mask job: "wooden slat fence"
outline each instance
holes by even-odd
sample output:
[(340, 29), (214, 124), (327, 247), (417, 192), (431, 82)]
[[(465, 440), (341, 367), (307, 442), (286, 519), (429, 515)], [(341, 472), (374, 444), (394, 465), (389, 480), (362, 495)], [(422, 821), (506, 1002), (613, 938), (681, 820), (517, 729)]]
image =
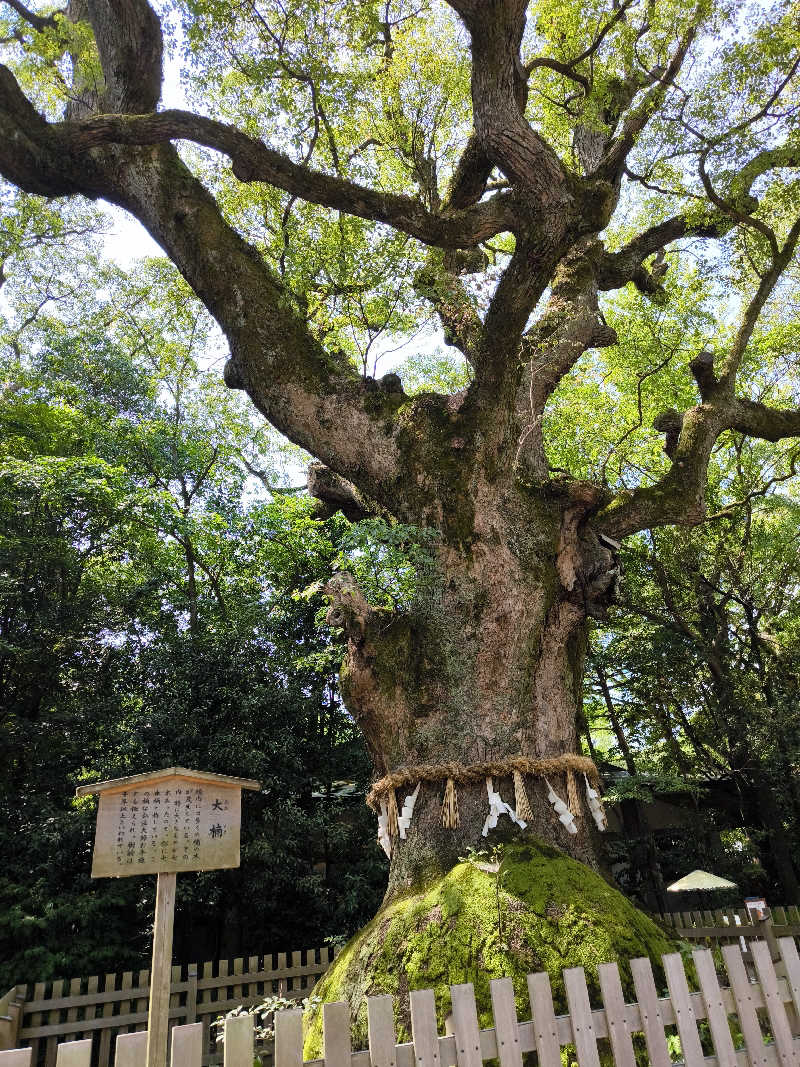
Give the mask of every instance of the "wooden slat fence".
[[(114, 1048), (118, 1037), (146, 1031), (149, 990), (149, 971), (117, 973), (15, 987), (0, 1002), (0, 1028), (7, 1015), (6, 1031), (0, 1030), (0, 1048), (29, 1047), (32, 1067), (57, 1067), (65, 1042), (71, 1045), (83, 1039), (90, 1042), (93, 1067), (108, 1067), (113, 1061)], [(277, 994), (296, 999), (304, 997), (330, 965), (336, 953), (328, 946), (322, 948), (176, 966), (172, 970), (170, 1025), (200, 1025), (202, 1062), (205, 1066), (223, 1061), (210, 1023), (236, 1006), (258, 1004), (267, 996)], [(7, 1014), (16, 1005), (13, 1019)]]
[(752, 939), (763, 939), (767, 941), (773, 954), (773, 959), (777, 959), (777, 940), (782, 937), (800, 937), (800, 910), (797, 906), (766, 908), (764, 919), (759, 919), (746, 909), (705, 911), (690, 911), (666, 913), (661, 916), (662, 921), (674, 930), (680, 938), (691, 941), (702, 941), (708, 944), (722, 945), (740, 943), (748, 961), (750, 956), (749, 945)]
[[(649, 959), (629, 961), (637, 1000), (625, 1004), (617, 963), (602, 964), (599, 970), (603, 1006), (592, 1006), (583, 968), (564, 970), (569, 1014), (556, 1017), (549, 978), (541, 973), (528, 976), (531, 1021), (519, 1022), (510, 978), (491, 980), (493, 1028), (480, 1030), (472, 984), (455, 985), (450, 988), (452, 1011), (446, 1036), (438, 1033), (433, 990), (410, 992), (412, 1042), (397, 1043), (392, 996), (367, 998), (368, 1049), (352, 1051), (349, 1008), (341, 1003), (323, 1005), (324, 1058), (304, 1062), (301, 1010), (281, 1011), (275, 1018), (274, 1067), (481, 1067), (486, 1060), (498, 1061), (499, 1067), (523, 1067), (523, 1055), (537, 1052), (538, 1067), (562, 1067), (562, 1050), (567, 1049), (567, 1061), (582, 1067), (600, 1067), (610, 1052), (615, 1067), (636, 1067), (646, 1061), (654, 1067), (671, 1067), (678, 1062), (690, 1067), (800, 1067), (800, 959), (794, 939), (786, 936), (778, 941), (784, 977), (778, 977), (767, 943), (754, 940), (751, 948), (757, 979), (749, 980), (738, 945), (723, 946), (719, 967), (710, 949), (698, 948), (692, 954), (699, 991), (693, 991), (678, 952), (662, 958), (669, 993), (659, 996)], [(252, 1067), (254, 1052), (252, 1016), (242, 1015), (226, 1020), (224, 1067)], [(202, 1023), (174, 1027), (172, 1034), (172, 1067), (200, 1067), (203, 1053)], [(120, 1035), (115, 1067), (144, 1067), (145, 1034)], [(76, 1041), (58, 1047), (56, 1067), (91, 1067), (91, 1043)], [(29, 1051), (0, 1053), (0, 1067), (30, 1067)]]

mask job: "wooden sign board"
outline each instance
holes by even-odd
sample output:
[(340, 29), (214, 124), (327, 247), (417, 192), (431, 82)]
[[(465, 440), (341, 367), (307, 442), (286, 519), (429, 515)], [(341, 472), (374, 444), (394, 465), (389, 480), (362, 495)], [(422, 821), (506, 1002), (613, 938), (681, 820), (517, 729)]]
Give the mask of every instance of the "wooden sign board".
[(241, 788), (258, 788), (258, 782), (178, 768), (168, 768), (162, 771), (99, 783), (79, 788), (78, 794), (100, 793), (91, 877), (122, 877), (148, 874), (239, 867), (240, 860)]
[(80, 786), (76, 791), (77, 797), (100, 794), (91, 877), (121, 877), (157, 873), (157, 886), (147, 1032), (146, 1067), (165, 1067), (167, 1057), (173, 929), (177, 872), (238, 867), (240, 862), (241, 789), (260, 789), (259, 782), (171, 766), (163, 770)]

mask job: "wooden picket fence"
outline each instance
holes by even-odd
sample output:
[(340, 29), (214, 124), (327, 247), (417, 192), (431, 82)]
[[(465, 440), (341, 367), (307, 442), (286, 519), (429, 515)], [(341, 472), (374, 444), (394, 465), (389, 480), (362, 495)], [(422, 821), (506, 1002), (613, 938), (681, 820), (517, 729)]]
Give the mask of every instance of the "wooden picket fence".
[[(18, 1044), (30, 1047), (32, 1067), (57, 1067), (63, 1046), (89, 1041), (92, 1048), (92, 1067), (108, 1067), (113, 1062), (114, 1048), (123, 1034), (130, 1037), (146, 1030), (149, 992), (149, 970), (133, 971), (13, 987), (0, 1002), (0, 1049), (15, 1049)], [(172, 969), (170, 1020), (176, 1024), (200, 1026), (203, 1065), (222, 1062), (222, 1050), (217, 1048), (211, 1022), (237, 1006), (259, 1004), (265, 997), (276, 994), (296, 999), (306, 997), (317, 980), (327, 970), (336, 953), (329, 947), (177, 966)], [(71, 1048), (68, 1055), (78, 1054)]]
[(765, 908), (765, 919), (760, 920), (747, 909), (726, 909), (710, 911), (687, 911), (662, 914), (661, 919), (668, 926), (674, 928), (678, 936), (691, 940), (709, 939), (720, 942), (741, 937), (746, 939), (765, 936), (765, 930), (769, 927), (772, 937), (800, 936), (800, 909), (796, 906)]
[[(393, 998), (387, 995), (367, 998), (368, 1050), (352, 1051), (350, 1010), (344, 1002), (323, 1005), (324, 1058), (303, 1061), (302, 1010), (282, 1011), (275, 1016), (275, 1067), (482, 1067), (485, 1060), (496, 1060), (500, 1067), (522, 1067), (524, 1054), (536, 1052), (539, 1067), (562, 1067), (562, 1050), (581, 1067), (601, 1067), (601, 1055), (610, 1052), (615, 1067), (637, 1067), (644, 1049), (652, 1067), (671, 1067), (675, 1061), (690, 1067), (798, 1067), (800, 1060), (800, 961), (794, 938), (779, 938), (780, 959), (777, 971), (766, 941), (753, 941), (750, 947), (757, 980), (749, 980), (738, 944), (720, 949), (727, 981), (721, 984), (711, 949), (695, 949), (692, 954), (699, 991), (692, 993), (681, 955), (675, 952), (662, 958), (668, 993), (660, 998), (649, 959), (629, 961), (637, 1001), (626, 1004), (617, 963), (600, 964), (598, 974), (603, 1007), (592, 1007), (584, 970), (576, 967), (563, 972), (569, 1014), (556, 1017), (548, 974), (538, 973), (527, 976), (532, 1020), (519, 1023), (511, 978), (493, 979), (490, 986), (494, 1027), (480, 1031), (472, 984), (450, 986), (451, 1012), (447, 1036), (438, 1033), (434, 992), (429, 989), (410, 992), (411, 1042), (397, 1043)], [(243, 1014), (225, 1020), (224, 1067), (252, 1067), (254, 1053), (253, 1016)], [(172, 1067), (200, 1067), (203, 1053), (203, 1028), (200, 1022), (172, 1028)], [(115, 1067), (144, 1067), (146, 1034), (135, 1033), (118, 1037)], [(86, 1040), (59, 1045), (55, 1067), (92, 1067), (92, 1041)], [(31, 1067), (31, 1049), (0, 1053), (0, 1067)], [(666, 1028), (675, 1030), (678, 1042), (668, 1040)], [(679, 1062), (672, 1057), (679, 1042)]]
[(700, 942), (710, 946), (738, 943), (741, 947), (747, 964), (751, 963), (750, 944), (755, 939), (764, 939), (769, 946), (774, 961), (778, 958), (777, 940), (782, 937), (800, 937), (800, 910), (795, 906), (766, 909), (762, 920), (746, 909), (666, 913), (661, 917), (665, 924), (673, 928), (679, 938), (693, 942)]

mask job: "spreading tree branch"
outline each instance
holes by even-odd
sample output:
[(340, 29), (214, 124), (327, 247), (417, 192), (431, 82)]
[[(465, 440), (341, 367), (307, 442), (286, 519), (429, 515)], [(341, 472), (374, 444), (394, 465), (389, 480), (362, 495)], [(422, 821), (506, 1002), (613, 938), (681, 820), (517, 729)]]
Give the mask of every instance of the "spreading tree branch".
[(48, 28), (56, 27), (57, 21), (56, 15), (62, 12), (54, 12), (46, 16), (39, 15), (26, 7), (18, 0), (3, 0), (6, 4), (14, 10), (16, 14), (37, 31), (41, 32)]
[(227, 124), (202, 116), (179, 110), (168, 110), (150, 115), (100, 115), (82, 121), (57, 124), (54, 129), (68, 150), (76, 156), (100, 145), (155, 145), (183, 139), (226, 154), (231, 158), (234, 175), (243, 182), (261, 181), (306, 200), (362, 218), (387, 224), (427, 244), (445, 248), (473, 247), (482, 241), (515, 227), (514, 195), (504, 192), (461, 210), (438, 214), (428, 211), (420, 201), (408, 196), (382, 192), (296, 163), (287, 156)]
[(697, 32), (698, 23), (693, 22), (684, 34), (663, 74), (655, 84), (649, 89), (641, 103), (625, 119), (621, 134), (614, 139), (597, 168), (595, 175), (616, 183), (621, 177), (627, 159), (638, 137), (658, 109), (668, 88), (675, 82)]

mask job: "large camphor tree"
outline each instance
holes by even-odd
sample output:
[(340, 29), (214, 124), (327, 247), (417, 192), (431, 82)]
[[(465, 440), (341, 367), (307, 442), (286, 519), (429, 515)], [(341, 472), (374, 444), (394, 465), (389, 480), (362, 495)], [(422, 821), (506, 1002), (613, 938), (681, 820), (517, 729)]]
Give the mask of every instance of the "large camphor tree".
[[(785, 369), (759, 328), (764, 316), (787, 336), (798, 237), (797, 6), (787, 0), (749, 5), (726, 0), (483, 0), (352, 2), (348, 0), (182, 0), (162, 13), (173, 34), (170, 93), (180, 66), (188, 109), (158, 109), (164, 81), (163, 24), (147, 0), (72, 0), (61, 13), (6, 0), (5, 66), (0, 67), (0, 174), (28, 195), (101, 198), (135, 216), (169, 256), (219, 324), (230, 349), (224, 380), (247, 394), (272, 425), (315, 457), (308, 486), (324, 507), (354, 520), (374, 514), (426, 532), (415, 600), (398, 611), (373, 607), (345, 574), (332, 581), (330, 619), (349, 636), (341, 684), (349, 710), (362, 728), (378, 776), (420, 763), (467, 765), (575, 754), (586, 627), (614, 599), (620, 541), (639, 530), (703, 521), (708, 462), (733, 434), (776, 442), (800, 434), (800, 416)], [(459, 826), (442, 826), (443, 779), (421, 790), (407, 839), (394, 842), (387, 909), (415, 899), (414, 920), (393, 943), (389, 917), (365, 934), (371, 948), (344, 955), (336, 990), (350, 995), (415, 980), (409, 965), (398, 979), (396, 961), (423, 926), (444, 922), (452, 946), (466, 923), (460, 960), (509, 970), (514, 952), (530, 970), (549, 963), (544, 946), (524, 956), (535, 935), (515, 936), (514, 917), (530, 909), (553, 928), (541, 945), (555, 945), (568, 908), (585, 903), (582, 922), (600, 930), (597, 951), (634, 955), (655, 933), (609, 902), (585, 812), (570, 836), (553, 813), (541, 778), (525, 781), (533, 813), (524, 832), (504, 815), (496, 830), (527, 847), (503, 872), (511, 909), (482, 928), (476, 916), (450, 914), (454, 888), (423, 899), (411, 891), (465, 875), (457, 859), (481, 843), (488, 798), (484, 778), (458, 783)], [(447, 343), (464, 358), (463, 388), (406, 392), (402, 374), (374, 375), (373, 357), (386, 336), (408, 335), (431, 314), (437, 315)], [(633, 381), (638, 421), (618, 425), (620, 446), (633, 434), (650, 457), (647, 464), (581, 466), (601, 428), (585, 417), (595, 403), (605, 419)], [(638, 339), (650, 305), (663, 308), (699, 290), (714, 312), (658, 358), (659, 320), (645, 353)], [(571, 397), (581, 405), (570, 466), (556, 461), (548, 434), (553, 406)], [(573, 930), (555, 964), (582, 956)], [(617, 367), (610, 384), (600, 371), (604, 349)], [(495, 776), (494, 785), (513, 804), (510, 776)], [(460, 898), (473, 905), (483, 890), (472, 882)], [(651, 419), (653, 381), (664, 395)], [(532, 840), (555, 844), (572, 858), (566, 860)], [(437, 974), (473, 978), (444, 963)], [(435, 957), (432, 941), (415, 958)]]

